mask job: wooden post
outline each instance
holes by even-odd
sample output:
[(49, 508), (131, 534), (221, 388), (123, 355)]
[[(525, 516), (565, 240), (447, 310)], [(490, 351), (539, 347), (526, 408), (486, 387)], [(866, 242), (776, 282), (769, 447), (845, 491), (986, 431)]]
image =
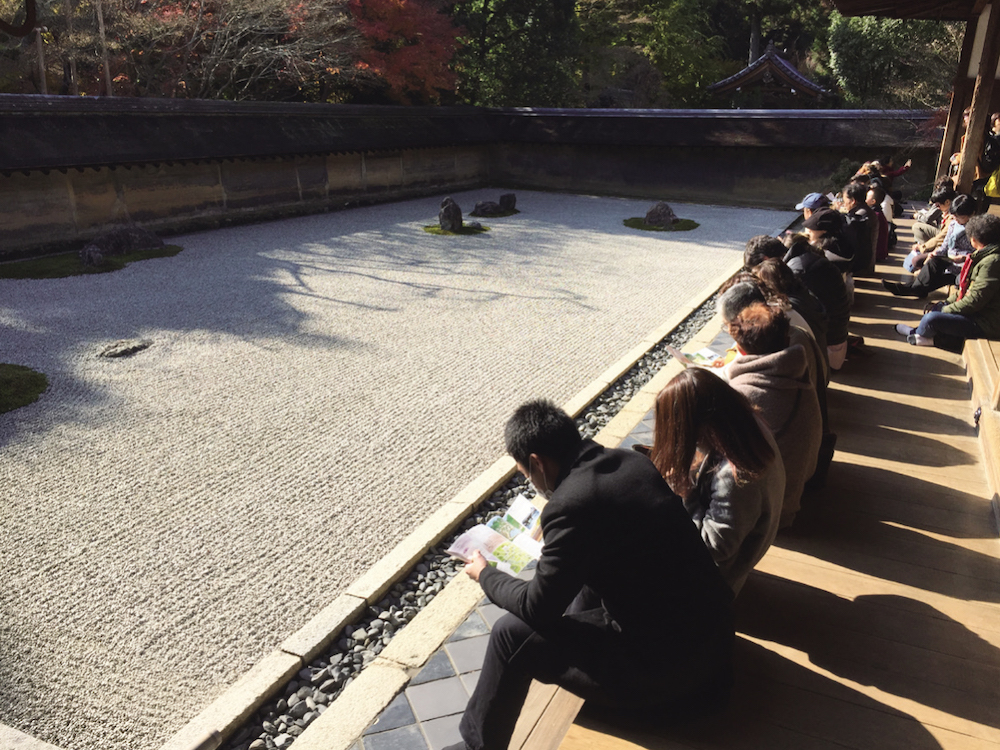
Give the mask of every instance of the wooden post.
[(47, 85), (42, 34), (43, 28), (37, 26), (34, 30), (36, 33), (36, 40), (38, 64), (39, 76), (39, 84), (40, 92), (43, 96), (47, 94)]
[(72, 0), (64, 0), (64, 11), (67, 17), (67, 23), (68, 37), (70, 40), (69, 51), (69, 93), (74, 96), (79, 95), (79, 90), (77, 78), (77, 71), (75, 53), (76, 52), (73, 40), (74, 30)]
[(978, 16), (967, 22), (957, 73), (954, 82), (951, 102), (946, 126), (939, 155), (936, 180), (948, 174), (951, 154), (957, 152), (962, 120), (962, 115), (968, 99), (971, 84), (968, 75), (977, 30), (980, 17)]
[(99, 35), (102, 50), (102, 54), (107, 96), (113, 96), (112, 83), (109, 64), (106, 41), (106, 37), (102, 4), (102, 0), (96, 0), (96, 12), (98, 21)]
[(1000, 5), (995, 2), (990, 4), (990, 14), (972, 100), (972, 107), (957, 180), (957, 192), (968, 193), (971, 189), (975, 174), (976, 165), (983, 148), (986, 126), (988, 121), (990, 104), (1000, 53)]

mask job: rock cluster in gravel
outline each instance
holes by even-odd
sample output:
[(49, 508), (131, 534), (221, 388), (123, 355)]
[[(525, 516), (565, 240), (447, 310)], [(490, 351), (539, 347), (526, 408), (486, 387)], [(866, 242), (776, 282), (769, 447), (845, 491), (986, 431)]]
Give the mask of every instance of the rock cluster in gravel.
[(130, 356), (151, 346), (153, 341), (149, 339), (122, 339), (111, 343), (106, 346), (99, 352), (97, 356), (107, 358), (116, 358)]
[[(469, 516), (451, 538), (427, 552), (406, 578), (393, 586), (388, 595), (357, 622), (346, 627), (330, 652), (304, 668), (283, 690), (280, 697), (265, 704), (224, 744), (227, 750), (281, 750), (288, 747), (305, 729), (386, 646), (396, 632), (417, 615), (464, 565), (444, 552), (461, 532), (503, 512), (518, 494), (533, 495), (533, 489), (519, 473), (496, 491)], [(695, 311), (592, 403), (576, 420), (582, 435), (587, 438), (595, 436), (669, 360), (668, 345), (680, 348), (715, 315), (715, 296)]]

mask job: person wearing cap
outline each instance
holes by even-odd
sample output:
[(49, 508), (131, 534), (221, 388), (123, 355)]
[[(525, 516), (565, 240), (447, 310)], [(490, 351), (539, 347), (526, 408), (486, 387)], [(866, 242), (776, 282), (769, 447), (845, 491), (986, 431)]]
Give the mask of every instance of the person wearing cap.
[(829, 208), (830, 204), (829, 198), (823, 194), (814, 192), (809, 194), (799, 203), (795, 206), (796, 210), (801, 210), (805, 219), (809, 219), (813, 212), (819, 209), (825, 208)]

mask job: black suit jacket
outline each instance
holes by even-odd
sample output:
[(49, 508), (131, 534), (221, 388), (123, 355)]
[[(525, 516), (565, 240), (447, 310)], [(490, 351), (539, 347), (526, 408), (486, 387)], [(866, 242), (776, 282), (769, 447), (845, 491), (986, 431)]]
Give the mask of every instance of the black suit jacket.
[(634, 451), (607, 449), (588, 439), (568, 474), (554, 491), (541, 516), (544, 546), (535, 577), (530, 581), (520, 580), (490, 567), (483, 571), (479, 581), (492, 602), (512, 613), (543, 635), (562, 615), (585, 585), (601, 599), (604, 609), (625, 637), (647, 638), (654, 649), (658, 637), (649, 640), (650, 632), (666, 638), (676, 650), (676, 638), (696, 638), (718, 633), (720, 625), (731, 622), (731, 594), (681, 502), (648, 459)]

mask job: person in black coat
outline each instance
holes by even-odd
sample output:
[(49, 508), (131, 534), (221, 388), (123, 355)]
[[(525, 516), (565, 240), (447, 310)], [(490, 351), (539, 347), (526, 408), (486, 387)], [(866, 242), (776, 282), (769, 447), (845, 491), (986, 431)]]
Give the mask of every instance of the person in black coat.
[(842, 273), (802, 235), (786, 235), (784, 242), (788, 249), (783, 259), (788, 267), (821, 302), (827, 312), (827, 341), (830, 366), (835, 370), (840, 368), (844, 359), (850, 319), (850, 298)]
[(648, 458), (633, 451), (610, 449), (581, 438), (571, 417), (549, 401), (539, 400), (521, 405), (505, 427), (507, 450), (547, 503), (541, 515), (544, 545), (534, 578), (526, 582), (489, 566), (478, 552), (464, 571), (480, 583), (488, 598), (508, 612), (493, 627), (479, 680), (460, 724), (463, 743), (452, 747), (476, 750), (506, 750), (531, 680), (557, 684), (593, 703), (617, 711), (676, 705), (686, 699), (729, 692), (733, 640), (732, 595), (682, 504)]

